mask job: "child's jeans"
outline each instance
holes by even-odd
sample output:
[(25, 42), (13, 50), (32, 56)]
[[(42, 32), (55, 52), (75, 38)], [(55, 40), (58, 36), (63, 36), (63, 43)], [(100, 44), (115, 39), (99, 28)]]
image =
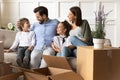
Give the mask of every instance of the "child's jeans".
[(19, 66), (24, 67), (28, 67), (29, 66), (30, 58), (31, 51), (27, 49), (29, 48), (27, 47), (18, 47), (17, 56), (17, 62)]

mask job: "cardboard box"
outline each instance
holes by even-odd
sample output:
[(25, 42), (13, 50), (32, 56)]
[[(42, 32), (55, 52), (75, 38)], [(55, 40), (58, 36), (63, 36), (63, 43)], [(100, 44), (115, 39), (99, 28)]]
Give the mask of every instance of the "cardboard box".
[(12, 68), (10, 67), (11, 63), (8, 63), (0, 62), (0, 76), (6, 75), (12, 73)]
[(20, 72), (17, 72), (19, 73), (13, 73), (8, 75), (2, 76), (1, 75), (0, 80), (18, 80), (19, 76), (20, 76), (24, 73)]
[(12, 66), (15, 68), (17, 68), (23, 71), (23, 73), (18, 72), (18, 73), (8, 75), (0, 77), (0, 80), (17, 80), (20, 75), (24, 75), (24, 80), (83, 80), (81, 77), (81, 76), (74, 72), (72, 70), (66, 59), (63, 57), (47, 56), (43, 56), (45, 61), (46, 61), (46, 62), (48, 66), (49, 67), (38, 69), (36, 69), (30, 70), (18, 67)]
[(46, 62), (48, 66), (48, 67), (45, 68), (35, 69), (30, 70), (22, 68), (16, 67), (17, 68), (22, 70), (24, 75), (24, 80), (82, 80), (81, 76), (74, 72), (72, 70), (66, 59), (63, 57), (48, 56), (43, 56), (45, 61), (46, 61)]
[(91, 46), (81, 46), (77, 47), (77, 73), (81, 75), (84, 80), (120, 80), (120, 48), (106, 47), (108, 48), (100, 49), (95, 49)]
[(0, 62), (3, 62), (4, 61), (4, 57), (3, 46), (3, 41), (0, 41)]

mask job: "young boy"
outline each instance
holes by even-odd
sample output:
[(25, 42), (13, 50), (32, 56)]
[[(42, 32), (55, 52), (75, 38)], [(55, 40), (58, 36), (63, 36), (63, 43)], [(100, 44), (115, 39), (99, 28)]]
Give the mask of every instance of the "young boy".
[(18, 47), (17, 52), (17, 61), (16, 61), (19, 66), (22, 67), (26, 68), (30, 68), (29, 61), (30, 63), (30, 55), (32, 50), (33, 50), (35, 43), (35, 35), (33, 31), (29, 31), (30, 27), (30, 24), (28, 19), (26, 18), (22, 18), (18, 21), (20, 22), (19, 27), (19, 29), (22, 31), (17, 32), (14, 42), (10, 48), (7, 52), (11, 52), (12, 51)]

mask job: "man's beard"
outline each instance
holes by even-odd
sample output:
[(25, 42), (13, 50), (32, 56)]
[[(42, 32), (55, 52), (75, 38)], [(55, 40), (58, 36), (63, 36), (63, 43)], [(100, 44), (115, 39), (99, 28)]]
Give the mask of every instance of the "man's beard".
[(44, 20), (42, 20), (38, 23), (41, 24), (45, 23), (44, 22)]

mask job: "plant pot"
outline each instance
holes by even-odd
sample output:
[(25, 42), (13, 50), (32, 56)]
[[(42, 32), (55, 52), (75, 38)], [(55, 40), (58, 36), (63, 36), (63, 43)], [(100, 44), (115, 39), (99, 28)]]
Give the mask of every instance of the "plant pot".
[(93, 38), (94, 48), (95, 49), (103, 49), (104, 47), (104, 45), (105, 39), (97, 39)]

